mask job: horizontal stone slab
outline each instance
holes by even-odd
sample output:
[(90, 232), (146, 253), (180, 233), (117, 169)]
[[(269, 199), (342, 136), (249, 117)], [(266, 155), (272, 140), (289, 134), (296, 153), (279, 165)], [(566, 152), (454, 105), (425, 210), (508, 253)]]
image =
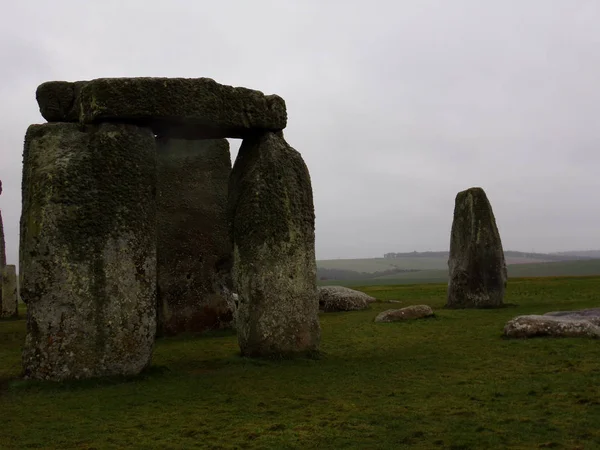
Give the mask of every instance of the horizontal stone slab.
[(266, 95), (259, 91), (245, 88), (222, 85), (209, 78), (161, 78), (142, 77), (138, 78), (103, 78), (75, 83), (60, 81), (45, 82), (37, 88), (36, 96), (42, 116), (50, 122), (80, 122), (85, 123), (120, 122), (152, 127), (156, 135), (185, 138), (222, 138), (227, 137), (242, 138), (257, 130), (279, 131), (286, 127), (287, 117), (285, 101), (277, 95)]

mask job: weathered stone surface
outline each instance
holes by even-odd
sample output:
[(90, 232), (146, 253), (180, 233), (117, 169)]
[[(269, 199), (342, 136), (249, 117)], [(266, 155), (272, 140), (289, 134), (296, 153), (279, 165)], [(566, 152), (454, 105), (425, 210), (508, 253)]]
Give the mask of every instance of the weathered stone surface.
[(577, 337), (600, 338), (600, 326), (587, 319), (564, 316), (538, 315), (526, 315), (519, 316), (507, 322), (504, 328), (504, 335), (513, 338), (525, 338), (546, 336), (553, 337)]
[(455, 202), (454, 217), (451, 234), (449, 265), (449, 278), (446, 307), (453, 308), (493, 308), (502, 306), (507, 278), (506, 266), (500, 237), (491, 206), (483, 189), (479, 188), (471, 188), (457, 194)]
[(13, 318), (18, 316), (18, 286), (17, 282), (16, 269), (15, 265), (6, 265), (1, 269), (2, 275), (2, 287), (1, 285), (2, 295), (0, 299), (0, 318)]
[(578, 310), (570, 311), (557, 311), (545, 313), (544, 316), (549, 316), (560, 317), (578, 320), (586, 320), (600, 327), (600, 308), (591, 308), (589, 309)]
[(392, 309), (384, 311), (377, 315), (374, 321), (377, 322), (391, 322), (430, 317), (434, 315), (434, 313), (430, 306), (426, 305), (412, 305), (407, 307), (399, 309)]
[(232, 245), (227, 214), (228, 181), (231, 170), (231, 161), (228, 142), (224, 140), (189, 140), (158, 138), (157, 142), (158, 166), (157, 193), (157, 204), (159, 327), (159, 334), (173, 335), (183, 332), (196, 332), (231, 327), (233, 317), (233, 309), (227, 293), (231, 288)]
[[(2, 270), (6, 263), (5, 239), (4, 234), (2, 215), (1, 209), (0, 212), (0, 306), (2, 303)], [(0, 179), (0, 196), (2, 192), (2, 183)]]
[(341, 286), (318, 286), (319, 300), (319, 308), (325, 312), (351, 311), (356, 310), (363, 310), (368, 308), (370, 303), (375, 301), (376, 299), (362, 292)]
[(36, 91), (36, 98), (42, 115), (48, 122), (76, 122), (79, 120), (80, 106), (76, 101), (82, 86), (87, 82), (83, 81), (73, 82), (61, 81), (51, 81), (40, 84)]
[(316, 274), (313, 196), (309, 172), (300, 154), (286, 143), (281, 133), (267, 133), (250, 136), (244, 140), (233, 168), (229, 189), (229, 204), (233, 227), (234, 249), (234, 273), (235, 291), (239, 297), (237, 316), (238, 340), (243, 356), (281, 356), (316, 352), (320, 342), (319, 306), (316, 284)]
[(61, 124), (30, 125), (25, 138), (20, 245), (21, 296), (27, 304), (27, 334), (22, 356), (25, 376), (30, 378), (58, 380), (120, 374), (137, 374), (150, 363), (156, 329), (156, 148), (154, 136), (150, 130), (130, 125), (103, 124), (80, 130), (79, 124)]
[(49, 121), (73, 121), (77, 119), (85, 123), (96, 123), (102, 121), (115, 121), (133, 123), (142, 126), (151, 126), (157, 135), (165, 134), (171, 137), (204, 138), (243, 137), (256, 130), (268, 130), (277, 131), (285, 128), (287, 121), (285, 101), (277, 95), (265, 95), (261, 92), (245, 88), (222, 85), (209, 78), (159, 78), (142, 77), (138, 78), (103, 78), (79, 83), (47, 82), (38, 87), (37, 97), (42, 115)]

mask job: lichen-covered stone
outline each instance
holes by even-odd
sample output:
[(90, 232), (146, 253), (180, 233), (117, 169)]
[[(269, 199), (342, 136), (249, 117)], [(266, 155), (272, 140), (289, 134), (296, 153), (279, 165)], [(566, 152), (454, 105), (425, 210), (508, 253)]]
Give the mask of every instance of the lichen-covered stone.
[(1, 287), (2, 295), (0, 299), (0, 318), (14, 318), (18, 316), (18, 286), (17, 282), (16, 269), (15, 265), (5, 265), (1, 270), (2, 283)]
[(501, 240), (491, 206), (483, 189), (479, 188), (471, 188), (457, 194), (455, 202), (454, 217), (451, 234), (449, 265), (449, 279), (446, 308), (493, 308), (502, 306), (507, 279), (507, 272)]
[(76, 100), (82, 87), (87, 82), (83, 81), (74, 82), (60, 81), (51, 81), (40, 84), (36, 91), (36, 98), (42, 115), (48, 122), (77, 122), (79, 118), (80, 107)]
[(377, 322), (391, 322), (432, 317), (434, 313), (431, 307), (427, 305), (413, 305), (399, 309), (394, 309), (386, 310), (377, 315), (374, 321)]
[(358, 310), (363, 310), (368, 308), (370, 303), (374, 302), (376, 299), (362, 292), (341, 286), (318, 286), (319, 300), (319, 306), (322, 311), (327, 312), (351, 311)]
[(300, 154), (286, 143), (281, 133), (268, 132), (247, 137), (243, 142), (233, 168), (229, 189), (229, 205), (233, 223), (235, 291), (239, 297), (237, 316), (238, 341), (243, 355), (252, 356), (279, 357), (318, 352), (320, 340), (319, 308), (316, 284), (316, 273), (313, 196), (309, 172)]
[(228, 142), (224, 139), (218, 140), (190, 140), (159, 138), (157, 142), (158, 165), (157, 202), (159, 334), (174, 335), (183, 332), (198, 332), (231, 327), (233, 318), (233, 308), (227, 293), (231, 290), (231, 275), (232, 246), (227, 215), (228, 182), (231, 169), (231, 161)]
[(551, 337), (577, 337), (600, 338), (600, 327), (598, 323), (593, 320), (581, 316), (577, 317), (545, 315), (527, 315), (516, 317), (507, 322), (504, 328), (504, 336), (512, 338)]
[(31, 125), (26, 134), (24, 151), (20, 245), (21, 296), (27, 304), (27, 334), (22, 356), (25, 376), (29, 378), (58, 380), (99, 376), (137, 374), (150, 363), (156, 329), (156, 145), (151, 130), (129, 125), (103, 124), (80, 129), (78, 124), (59, 124)]
[(256, 130), (280, 130), (286, 127), (287, 115), (284, 99), (276, 95), (265, 95), (259, 91), (220, 84), (209, 78), (163, 78), (142, 77), (138, 78), (102, 78), (76, 84), (63, 82), (46, 82), (38, 88), (37, 97), (42, 115), (49, 121), (74, 121), (76, 116), (83, 123), (95, 123), (103, 121), (115, 121), (132, 123), (142, 126), (151, 126), (156, 134), (172, 137), (203, 138), (243, 137)]

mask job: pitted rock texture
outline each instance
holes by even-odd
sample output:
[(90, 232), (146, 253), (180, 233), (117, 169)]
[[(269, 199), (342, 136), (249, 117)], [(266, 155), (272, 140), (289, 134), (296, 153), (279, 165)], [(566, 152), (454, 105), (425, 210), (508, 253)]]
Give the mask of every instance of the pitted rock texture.
[(190, 140), (159, 138), (157, 142), (158, 168), (157, 191), (157, 222), (158, 294), (159, 300), (158, 313), (159, 335), (175, 335), (182, 332), (199, 332), (232, 327), (234, 309), (228, 293), (231, 288), (232, 245), (227, 214), (228, 181), (231, 170), (231, 162), (228, 143), (225, 139), (217, 140)]
[(14, 318), (18, 316), (18, 288), (16, 270), (15, 265), (5, 265), (1, 270), (2, 283), (1, 287), (2, 295), (0, 299), (0, 318)]
[(543, 315), (525, 315), (514, 318), (507, 322), (504, 328), (504, 336), (512, 338), (522, 338), (541, 337), (545, 336), (552, 337), (577, 337), (600, 338), (600, 327), (597, 321), (579, 317)]
[(319, 308), (316, 284), (316, 273), (313, 196), (309, 172), (300, 154), (287, 144), (281, 133), (266, 132), (244, 139), (233, 168), (229, 189), (229, 204), (233, 227), (234, 251), (234, 275), (235, 291), (239, 297), (237, 316), (238, 340), (243, 356), (280, 357), (318, 352), (320, 340)]
[(392, 309), (384, 311), (377, 315), (374, 321), (377, 322), (391, 322), (425, 318), (434, 316), (434, 313), (431, 307), (427, 305), (412, 305), (407, 307), (399, 309)]
[(278, 131), (286, 128), (287, 116), (285, 101), (277, 95), (264, 95), (261, 91), (223, 85), (209, 78), (163, 78), (142, 77), (138, 78), (102, 78), (89, 81), (72, 83), (60, 81), (46, 82), (39, 86), (36, 95), (42, 116), (49, 121), (79, 121), (83, 123), (97, 123), (103, 121), (132, 123), (141, 126), (151, 126), (156, 135), (177, 138), (209, 138), (244, 137), (258, 130)]
[(376, 299), (362, 292), (341, 286), (318, 286), (319, 298), (319, 306), (322, 311), (327, 312), (362, 310), (369, 308), (369, 303), (374, 302)]
[(578, 310), (568, 311), (557, 311), (545, 313), (544, 316), (550, 316), (559, 317), (578, 320), (586, 320), (596, 325), (600, 326), (600, 308), (591, 308), (589, 309)]
[(483, 189), (479, 188), (472, 188), (457, 194), (455, 201), (454, 217), (452, 226), (450, 247), (449, 266), (449, 278), (446, 307), (453, 308), (493, 308), (503, 306), (503, 300), (507, 279), (507, 272), (501, 240), (491, 206)]
[(129, 125), (103, 124), (82, 129), (78, 124), (55, 123), (29, 126), (25, 140), (22, 191), (22, 207), (20, 245), (21, 296), (27, 304), (27, 334), (22, 356), (26, 378), (58, 380), (113, 375), (135, 375), (150, 364), (156, 330), (156, 144), (151, 130)]

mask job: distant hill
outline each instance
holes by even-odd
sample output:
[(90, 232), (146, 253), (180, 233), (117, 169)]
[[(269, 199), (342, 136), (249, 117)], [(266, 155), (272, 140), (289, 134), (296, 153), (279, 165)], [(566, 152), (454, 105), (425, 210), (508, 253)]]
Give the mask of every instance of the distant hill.
[(600, 250), (589, 250), (585, 251), (577, 251), (559, 252), (551, 253), (551, 255), (555, 255), (571, 257), (594, 258), (600, 258)]
[[(509, 279), (517, 278), (565, 276), (600, 276), (600, 259), (587, 259), (581, 260), (509, 265), (507, 268)], [(424, 270), (379, 276), (360, 279), (360, 278), (341, 280), (319, 280), (319, 284), (341, 284), (350, 286), (375, 285), (414, 284), (437, 283), (446, 283), (448, 280), (448, 272), (446, 268), (442, 270)]]
[[(388, 253), (382, 258), (317, 260), (317, 278), (322, 282), (339, 280), (355, 282), (361, 280), (369, 280), (369, 285), (376, 280), (395, 280), (399, 282), (442, 282), (447, 279), (448, 262), (449, 252), (424, 252)], [(585, 275), (594, 274), (595, 266), (600, 259), (600, 255), (594, 259), (594, 252), (566, 252), (549, 254), (513, 251), (505, 251), (505, 256), (510, 276), (542, 276)], [(587, 265), (570, 264), (553, 266), (548, 264), (574, 261), (588, 262), (595, 261)]]

